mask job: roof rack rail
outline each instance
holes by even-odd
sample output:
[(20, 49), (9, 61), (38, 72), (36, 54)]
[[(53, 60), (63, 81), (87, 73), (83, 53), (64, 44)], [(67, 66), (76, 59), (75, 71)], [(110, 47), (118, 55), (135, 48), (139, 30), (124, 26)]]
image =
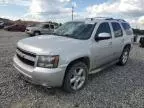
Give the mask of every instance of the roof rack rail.
[(112, 19), (114, 18), (108, 17), (94, 17), (94, 19)]
[(125, 20), (121, 19), (117, 19), (115, 20), (126, 22)]
[(114, 20), (118, 21), (127, 22), (125, 20), (121, 19), (116, 19), (109, 17), (95, 17), (91, 18), (87, 18), (85, 19), (90, 19), (92, 21), (97, 19), (108, 20)]
[(98, 19), (109, 20), (113, 20), (113, 18), (109, 17), (94, 17), (92, 18), (85, 18), (88, 19), (93, 20)]

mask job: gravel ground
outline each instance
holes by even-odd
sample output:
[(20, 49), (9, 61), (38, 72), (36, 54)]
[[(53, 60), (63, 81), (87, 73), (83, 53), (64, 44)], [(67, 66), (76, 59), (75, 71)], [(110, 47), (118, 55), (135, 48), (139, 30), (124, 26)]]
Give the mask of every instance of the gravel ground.
[(82, 90), (74, 94), (68, 94), (64, 92), (58, 88), (47, 89), (41, 86), (31, 85), (33, 84), (28, 83), (21, 79), (21, 76), (18, 75), (12, 65), (12, 58), (15, 52), (16, 42), (21, 39), (28, 37), (23, 33), (17, 32), (6, 32), (2, 30), (0, 32), (0, 108), (76, 108), (74, 107), (81, 108), (144, 108), (144, 49), (140, 48), (135, 45), (131, 53), (130, 59), (128, 63), (125, 67), (113, 66), (99, 73), (89, 76), (89, 80), (87, 86)]

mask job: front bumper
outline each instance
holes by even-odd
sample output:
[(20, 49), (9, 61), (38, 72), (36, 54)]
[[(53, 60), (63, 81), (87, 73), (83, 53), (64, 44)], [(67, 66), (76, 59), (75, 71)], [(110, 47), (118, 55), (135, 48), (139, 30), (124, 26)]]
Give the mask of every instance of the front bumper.
[(14, 64), (14, 66), (25, 78), (27, 80), (34, 84), (42, 85), (43, 86), (54, 87), (58, 87), (62, 86), (65, 72), (66, 68), (65, 67), (53, 69), (42, 68), (38, 67), (33, 67), (25, 64), (18, 59), (16, 55), (13, 60), (14, 62), (13, 66)]
[(25, 30), (25, 34), (26, 33), (30, 35), (33, 35), (33, 32), (31, 31)]

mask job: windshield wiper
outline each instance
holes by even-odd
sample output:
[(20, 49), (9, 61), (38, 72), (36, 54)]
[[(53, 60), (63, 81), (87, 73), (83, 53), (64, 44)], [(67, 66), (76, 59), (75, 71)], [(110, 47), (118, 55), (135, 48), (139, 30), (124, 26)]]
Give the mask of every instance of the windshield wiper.
[(75, 37), (74, 36), (67, 34), (62, 34), (62, 35), (55, 33), (53, 33), (53, 35), (65, 37), (70, 38), (79, 39)]
[(67, 34), (63, 34), (51, 33), (54, 35), (66, 37), (70, 37), (72, 35)]
[(80, 39), (72, 35), (66, 34), (63, 35), (63, 36), (69, 38), (78, 39)]

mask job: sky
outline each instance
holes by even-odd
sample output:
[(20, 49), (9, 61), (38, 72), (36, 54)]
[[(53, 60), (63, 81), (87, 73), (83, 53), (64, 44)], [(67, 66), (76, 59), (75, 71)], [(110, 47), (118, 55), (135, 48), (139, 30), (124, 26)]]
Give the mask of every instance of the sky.
[(14, 20), (21, 19), (25, 20), (44, 21), (50, 21), (48, 20), (59, 22), (63, 22), (70, 21), (71, 19), (71, 8), (73, 5), (74, 9), (74, 17), (75, 19), (79, 19), (91, 17), (108, 17), (119, 18), (124, 19), (130, 23), (133, 27), (138, 28), (144, 29), (144, 0), (0, 0), (0, 17), (4, 18), (8, 18)]

